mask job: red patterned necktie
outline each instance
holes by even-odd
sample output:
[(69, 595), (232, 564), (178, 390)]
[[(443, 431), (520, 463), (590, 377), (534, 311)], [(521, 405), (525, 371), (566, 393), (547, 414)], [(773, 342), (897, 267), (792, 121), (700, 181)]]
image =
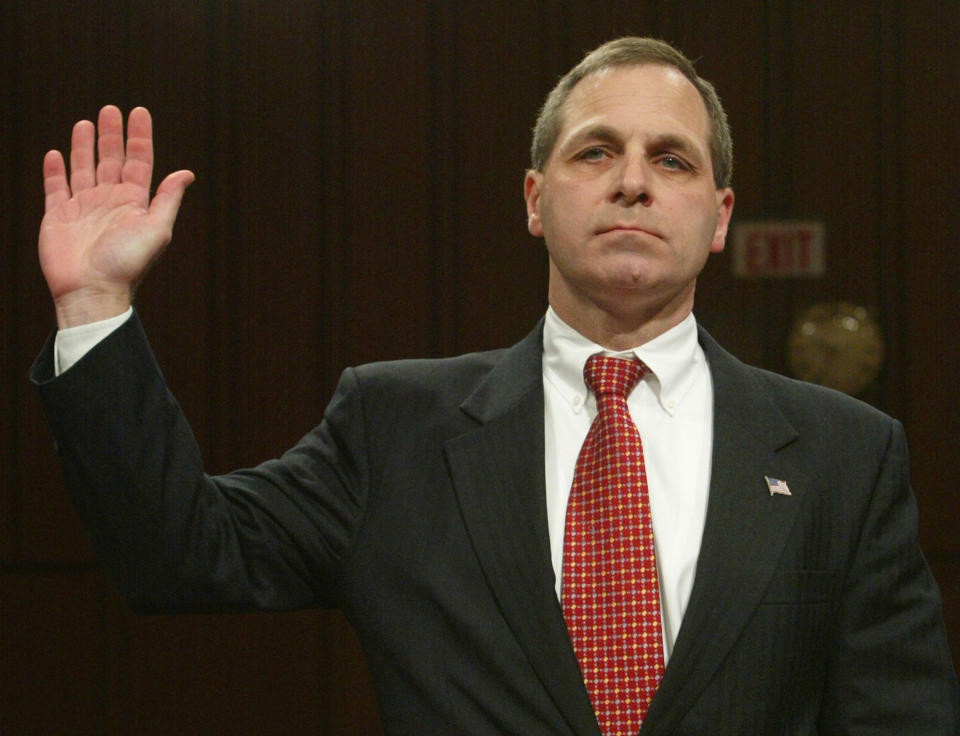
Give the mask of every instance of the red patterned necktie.
[(562, 576), (562, 604), (567, 626), (603, 736), (636, 736), (664, 670), (658, 581), (644, 461), (640, 437), (628, 411), (626, 397), (644, 375), (647, 367), (639, 361), (592, 355), (584, 368), (585, 381), (596, 397), (598, 411), (578, 456), (566, 514)]

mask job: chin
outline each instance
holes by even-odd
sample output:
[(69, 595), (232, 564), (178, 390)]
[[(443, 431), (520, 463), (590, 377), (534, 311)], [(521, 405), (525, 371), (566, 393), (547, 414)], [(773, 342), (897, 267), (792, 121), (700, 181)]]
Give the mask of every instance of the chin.
[(692, 295), (692, 284), (680, 284), (664, 278), (663, 274), (658, 274), (646, 271), (631, 271), (611, 275), (601, 284), (597, 284), (597, 290), (593, 293), (603, 293), (607, 302), (623, 304), (627, 302), (648, 303), (669, 303), (683, 298), (689, 289)]
[(604, 282), (611, 287), (619, 289), (634, 290), (642, 290), (649, 289), (662, 279), (649, 267), (649, 263), (638, 264), (631, 258), (632, 262), (610, 271), (604, 278)]

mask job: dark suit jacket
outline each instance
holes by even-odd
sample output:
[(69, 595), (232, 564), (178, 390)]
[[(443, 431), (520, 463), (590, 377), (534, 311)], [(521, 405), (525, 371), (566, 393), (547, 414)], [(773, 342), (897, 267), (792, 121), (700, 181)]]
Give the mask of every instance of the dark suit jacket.
[[(136, 317), (59, 378), (52, 379), (49, 345), (32, 370), (53, 429), (68, 486), (101, 558), (134, 608), (151, 612), (339, 605), (355, 626), (366, 651), (388, 734), (599, 734), (554, 590), (545, 511), (541, 327), (512, 349), (455, 358), (375, 364), (346, 370), (321, 424), (281, 458), (228, 476), (207, 477), (186, 421), (164, 384)], [(694, 588), (676, 645), (641, 733), (652, 734), (955, 734), (957, 697), (936, 587), (916, 544), (916, 510), (909, 487), (905, 438), (899, 423), (850, 398), (744, 366), (701, 333), (714, 384), (714, 455), (708, 510)], [(792, 495), (770, 495), (763, 476), (787, 480)]]

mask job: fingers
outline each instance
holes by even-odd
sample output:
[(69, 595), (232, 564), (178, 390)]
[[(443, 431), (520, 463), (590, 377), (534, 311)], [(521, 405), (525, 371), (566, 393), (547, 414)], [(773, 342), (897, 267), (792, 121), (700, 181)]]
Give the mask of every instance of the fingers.
[[(115, 106), (107, 105), (100, 110), (96, 126), (88, 120), (79, 121), (73, 128), (71, 139), (69, 187), (62, 156), (56, 152), (50, 152), (44, 160), (44, 180), (47, 210), (73, 195), (101, 184), (131, 183), (143, 190), (143, 205), (147, 204), (153, 167), (152, 119), (146, 108), (136, 107), (129, 114), (126, 143), (124, 137), (122, 112)], [(94, 143), (96, 137), (96, 152)]]
[(52, 150), (45, 155), (42, 168), (45, 198), (45, 212), (49, 211), (70, 198), (70, 191), (67, 181), (65, 166), (61, 152)]
[(121, 180), (141, 187), (145, 190), (149, 190), (153, 166), (152, 120), (147, 108), (137, 107), (130, 112), (128, 123), (126, 150), (126, 154), (121, 173)]
[(96, 177), (97, 183), (115, 184), (120, 182), (124, 158), (123, 125), (122, 114), (117, 107), (109, 105), (102, 108), (99, 114), (97, 127), (98, 137), (97, 144), (99, 160), (96, 169)]
[(94, 167), (94, 139), (95, 131), (93, 123), (83, 119), (75, 124), (72, 133), (70, 159), (70, 188), (74, 193), (91, 188), (96, 185), (96, 179)]

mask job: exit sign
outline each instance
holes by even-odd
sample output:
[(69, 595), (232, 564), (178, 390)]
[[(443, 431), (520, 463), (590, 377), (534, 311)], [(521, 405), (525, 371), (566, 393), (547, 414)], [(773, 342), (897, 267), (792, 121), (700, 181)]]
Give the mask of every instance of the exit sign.
[(822, 276), (824, 272), (825, 226), (819, 221), (784, 221), (758, 221), (737, 223), (734, 228), (732, 242), (734, 275), (745, 277), (770, 277), (781, 278)]

